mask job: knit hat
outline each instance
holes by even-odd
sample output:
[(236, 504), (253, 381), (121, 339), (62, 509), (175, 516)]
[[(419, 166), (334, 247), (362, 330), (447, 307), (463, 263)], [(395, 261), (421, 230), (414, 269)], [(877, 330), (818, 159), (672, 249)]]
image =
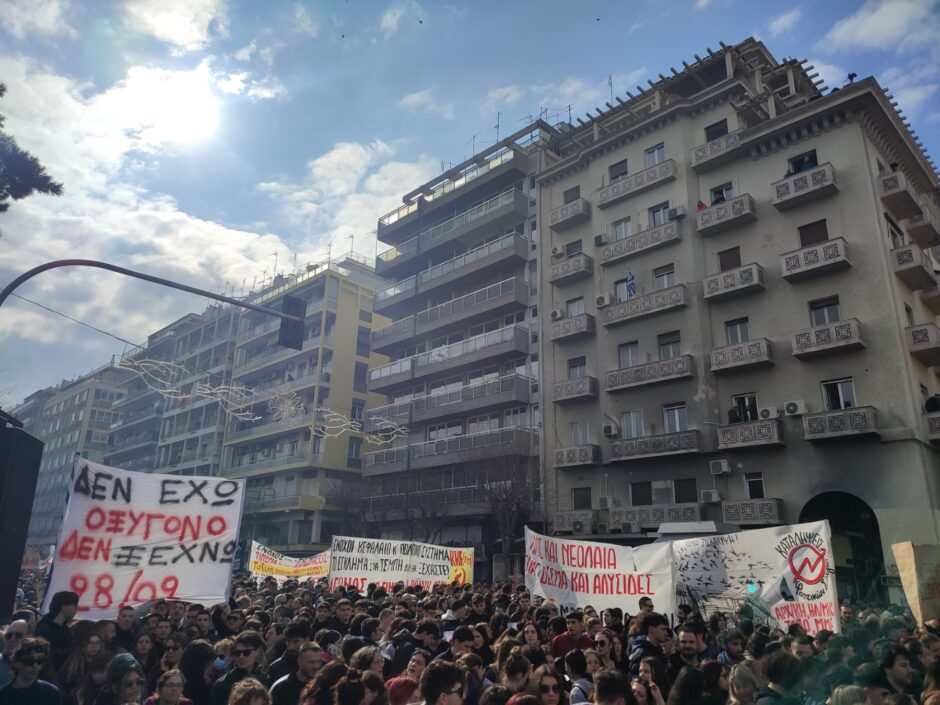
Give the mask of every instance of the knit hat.
[(144, 676), (143, 668), (139, 663), (134, 656), (129, 653), (122, 653), (114, 656), (108, 664), (106, 672), (106, 679), (109, 684), (119, 683), (124, 676), (131, 671), (136, 671), (139, 675)]

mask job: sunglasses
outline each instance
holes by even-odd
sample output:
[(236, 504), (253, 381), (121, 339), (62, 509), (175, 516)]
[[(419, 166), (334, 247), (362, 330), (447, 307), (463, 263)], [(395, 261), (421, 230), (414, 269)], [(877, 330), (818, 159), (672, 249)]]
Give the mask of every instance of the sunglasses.
[(41, 666), (45, 664), (47, 659), (43, 657), (41, 658), (24, 658), (19, 661), (22, 665), (27, 666), (34, 666), (38, 665)]
[(22, 639), (26, 637), (25, 633), (13, 632), (8, 632), (4, 635), (7, 640), (18, 639)]
[(232, 653), (236, 656), (243, 656), (241, 657), (247, 656), (253, 653), (254, 649), (248, 648), (250, 649), (233, 649)]
[(449, 691), (443, 691), (445, 695), (458, 695), (456, 694), (462, 695), (463, 691), (463, 687), (458, 687), (457, 689)]
[(165, 651), (177, 651), (181, 650), (181, 646), (177, 645), (168, 645), (166, 646), (165, 647)]
[(610, 643), (605, 640), (596, 640), (594, 643), (598, 646), (606, 646)]
[(555, 693), (560, 693), (561, 689), (560, 685), (556, 683), (552, 685), (544, 684), (540, 684), (539, 689), (540, 693), (544, 694)]

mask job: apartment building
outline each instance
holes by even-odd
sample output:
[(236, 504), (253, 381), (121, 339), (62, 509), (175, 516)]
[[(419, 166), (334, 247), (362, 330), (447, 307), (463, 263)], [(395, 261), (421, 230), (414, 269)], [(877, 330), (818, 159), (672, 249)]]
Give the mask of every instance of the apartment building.
[(486, 558), (485, 548), (498, 537), (486, 488), (527, 468), (538, 455), (538, 409), (533, 391), (538, 377), (536, 283), (538, 208), (539, 130), (533, 127), (514, 134), (403, 196), (403, 205), (378, 221), (377, 238), (390, 247), (376, 255), (376, 273), (395, 283), (375, 293), (375, 310), (394, 322), (372, 333), (372, 349), (387, 355), (392, 362), (369, 370), (369, 391), (386, 396), (386, 403), (367, 412), (367, 431), (390, 421), (407, 429), (407, 435), (393, 440), (392, 446), (364, 455), (364, 473), (369, 493), (363, 500), (366, 524), (374, 535), (477, 546), (477, 560)]
[(113, 405), (124, 396), (126, 375), (121, 371), (108, 364), (75, 380), (65, 381), (54, 387), (38, 391), (26, 398), (22, 404), (13, 409), (12, 414), (24, 421), (24, 428), (45, 444), (41, 461), (31, 515), (27, 541), (27, 546), (38, 550), (46, 549), (56, 542), (59, 525), (64, 514), (67, 488), (73, 461), (76, 454), (101, 463), (108, 446), (108, 435), (114, 415)]
[(884, 90), (871, 77), (823, 94), (803, 61), (775, 59), (761, 42), (750, 39), (711, 53), (570, 130), (547, 153), (548, 166), (538, 176), (543, 237), (539, 307), (545, 316), (541, 346), (544, 489), (555, 532), (635, 543), (650, 540), (663, 522), (713, 520), (740, 528), (830, 519), (841, 597), (857, 598), (869, 583), (897, 586), (890, 544), (902, 540), (933, 544), (940, 539), (938, 490), (940, 413), (925, 413), (925, 401), (940, 390), (935, 366), (940, 364), (940, 294), (932, 248), (940, 243), (937, 174)]
[(371, 351), (370, 337), (374, 321), (384, 322), (373, 313), (373, 292), (384, 285), (375, 273), (370, 260), (351, 253), (343, 258), (308, 265), (302, 273), (276, 277), (272, 286), (249, 298), (251, 302), (281, 311), (285, 294), (307, 301), (305, 338), (302, 351), (283, 347), (277, 343), (280, 320), (249, 310), (238, 315), (232, 384), (252, 391), (250, 402), (238, 415), (228, 414), (222, 452), (221, 476), (247, 479), (248, 490), (241, 533), (242, 539), (251, 538), (286, 553), (306, 554), (326, 547), (334, 534), (358, 531), (361, 466), (365, 442), (361, 428), (365, 408), (378, 405), (381, 399), (367, 390), (368, 369), (387, 360)]

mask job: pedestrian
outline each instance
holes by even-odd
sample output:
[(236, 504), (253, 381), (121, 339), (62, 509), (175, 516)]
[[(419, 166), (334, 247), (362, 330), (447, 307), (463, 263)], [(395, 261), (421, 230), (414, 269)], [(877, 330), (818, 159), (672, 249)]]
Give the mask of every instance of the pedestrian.
[(296, 667), (294, 672), (286, 675), (274, 682), (271, 688), (272, 705), (297, 705), (305, 686), (313, 680), (323, 665), (323, 653), (318, 643), (307, 641), (299, 649)]
[(142, 667), (134, 657), (127, 653), (115, 655), (110, 661), (106, 673), (106, 682), (94, 704), (95, 705), (126, 705), (143, 702), (142, 694), (147, 685), (146, 678)]
[(233, 686), (226, 705), (271, 705), (271, 698), (264, 684), (260, 681), (254, 678), (247, 678), (240, 681)]
[(59, 689), (51, 683), (38, 679), (43, 666), (50, 660), (51, 648), (45, 638), (31, 637), (23, 640), (19, 647), (13, 654), (11, 660), (15, 678), (0, 689), (0, 705), (60, 705), (61, 697)]
[(143, 705), (193, 705), (191, 700), (183, 696), (185, 684), (185, 679), (181, 671), (173, 669), (164, 673), (158, 678), (154, 693), (144, 701)]
[(211, 696), (212, 674), (214, 668), (215, 654), (212, 644), (203, 639), (196, 639), (188, 644), (183, 650), (180, 657), (178, 667), (184, 681), (183, 696), (195, 705), (209, 705)]
[(79, 596), (75, 592), (67, 591), (61, 591), (54, 594), (51, 599), (49, 613), (38, 621), (34, 635), (44, 638), (50, 644), (52, 667), (57, 671), (62, 667), (71, 653), (74, 644), (72, 634), (69, 626), (78, 609)]
[(266, 687), (269, 683), (269, 679), (262, 669), (261, 659), (264, 643), (262, 637), (255, 631), (246, 631), (239, 634), (234, 640), (232, 651), (234, 658), (234, 666), (218, 680), (213, 684), (210, 697), (210, 705), (225, 705), (228, 701), (231, 690), (236, 683), (247, 678), (251, 678), (261, 683)]

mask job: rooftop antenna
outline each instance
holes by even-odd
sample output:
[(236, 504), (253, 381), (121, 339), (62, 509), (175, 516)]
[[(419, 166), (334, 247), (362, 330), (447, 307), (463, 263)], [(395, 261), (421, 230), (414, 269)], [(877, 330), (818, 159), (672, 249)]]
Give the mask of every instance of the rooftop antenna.
[(572, 104), (568, 104), (567, 108), (568, 112), (568, 122), (571, 123), (572, 119)]
[(270, 255), (274, 257), (274, 268), (273, 277), (277, 277), (278, 252), (275, 252)]
[(612, 74), (608, 74), (608, 83), (610, 95), (610, 99), (612, 103), (614, 97), (613, 93), (613, 89)]
[(349, 255), (353, 254), (354, 243), (354, 239), (355, 235), (351, 234), (346, 237), (350, 240), (350, 246)]
[(499, 111), (497, 112), (495, 129), (496, 131), (496, 138), (495, 142), (498, 143), (499, 141), (500, 119), (500, 113)]
[(475, 141), (476, 137), (481, 133), (477, 132), (477, 133), (473, 134), (466, 144), (471, 144), (471, 156), (475, 155)]

